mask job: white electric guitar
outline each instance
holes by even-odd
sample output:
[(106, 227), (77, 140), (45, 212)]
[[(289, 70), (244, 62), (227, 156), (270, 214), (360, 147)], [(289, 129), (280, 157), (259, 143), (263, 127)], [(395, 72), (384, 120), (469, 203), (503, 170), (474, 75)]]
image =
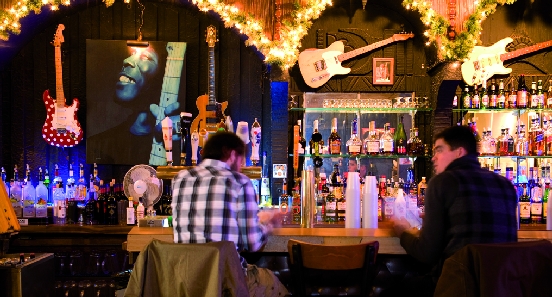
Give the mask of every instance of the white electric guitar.
[(464, 62), (461, 67), (462, 76), (467, 85), (478, 85), (487, 80), (496, 74), (508, 74), (512, 72), (512, 69), (504, 67), (503, 62), (516, 57), (527, 54), (552, 46), (552, 41), (548, 41), (537, 44), (510, 52), (506, 52), (506, 46), (514, 40), (508, 36), (489, 47), (477, 46), (476, 45), (468, 57), (468, 61)]
[(395, 34), (391, 37), (381, 41), (344, 53), (344, 45), (342, 41), (335, 41), (327, 49), (308, 49), (300, 53), (298, 60), (299, 67), (302, 75), (307, 85), (313, 88), (319, 87), (326, 83), (332, 76), (348, 74), (352, 69), (342, 67), (341, 64), (344, 61), (386, 45), (396, 41), (403, 41), (413, 37), (411, 32), (406, 34)]

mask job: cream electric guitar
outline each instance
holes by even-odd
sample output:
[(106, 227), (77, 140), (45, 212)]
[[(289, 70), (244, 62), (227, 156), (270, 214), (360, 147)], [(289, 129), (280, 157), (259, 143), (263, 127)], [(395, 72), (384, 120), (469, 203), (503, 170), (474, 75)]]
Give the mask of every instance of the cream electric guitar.
[(48, 144), (59, 147), (72, 147), (80, 143), (83, 137), (83, 132), (80, 124), (77, 119), (76, 114), (79, 107), (79, 100), (74, 98), (71, 106), (66, 106), (63, 88), (61, 56), (61, 44), (64, 40), (62, 32), (65, 28), (64, 24), (59, 24), (54, 37), (53, 44), (55, 48), (55, 61), (56, 83), (56, 99), (49, 97), (49, 90), (45, 90), (43, 94), (43, 99), (47, 112), (47, 117), (42, 129), (42, 137)]
[(317, 88), (323, 85), (333, 76), (347, 74), (351, 71), (351, 69), (342, 67), (341, 64), (344, 61), (386, 45), (398, 41), (403, 41), (413, 37), (415, 34), (410, 33), (406, 34), (395, 34), (391, 37), (386, 39), (357, 49), (344, 54), (344, 45), (342, 41), (333, 42), (327, 49), (308, 49), (300, 53), (298, 60), (299, 67), (302, 75), (307, 85), (313, 88)]
[[(186, 48), (186, 44), (182, 42), (168, 42), (166, 48), (168, 54), (164, 76), (163, 78), (162, 89), (159, 106), (154, 108), (153, 112), (156, 116), (156, 126), (160, 124), (165, 117), (165, 109), (170, 105), (178, 102), (178, 96), (180, 85), (181, 76)], [(158, 166), (161, 165), (167, 165), (166, 151), (164, 147), (163, 140), (158, 141), (153, 136), (152, 147), (150, 154), (149, 164)], [(177, 123), (181, 119), (179, 114), (170, 117), (173, 123)]]
[(548, 41), (537, 44), (510, 52), (506, 52), (506, 46), (514, 40), (508, 36), (489, 47), (475, 46), (468, 58), (468, 61), (464, 62), (461, 67), (462, 76), (467, 85), (478, 85), (487, 80), (496, 74), (508, 74), (512, 72), (512, 69), (504, 67), (503, 62), (516, 57), (527, 54), (552, 46), (552, 41)]

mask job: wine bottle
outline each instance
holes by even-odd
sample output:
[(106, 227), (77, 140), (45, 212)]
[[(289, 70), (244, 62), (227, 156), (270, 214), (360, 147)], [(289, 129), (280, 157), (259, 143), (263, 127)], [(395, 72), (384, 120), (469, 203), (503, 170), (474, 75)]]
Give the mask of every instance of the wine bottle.
[(527, 91), (527, 87), (525, 83), (525, 78), (524, 74), (521, 74), (518, 81), (517, 98), (517, 107), (521, 109), (523, 109), (527, 108), (527, 102), (528, 100), (527, 95), (528, 97)]
[(403, 121), (403, 117), (401, 114), (400, 119), (400, 121), (398, 125), (396, 132), (395, 130), (394, 141), (395, 153), (401, 155), (405, 155), (406, 153), (406, 149), (407, 141), (406, 134), (404, 128)]
[(333, 118), (332, 121), (332, 130), (330, 135), (328, 139), (329, 153), (329, 154), (340, 155), (341, 153), (341, 138), (338, 133), (337, 126), (337, 118)]
[(536, 86), (536, 82), (533, 81), (531, 84), (530, 97), (530, 107), (533, 108), (537, 108), (538, 106), (538, 100)]
[(106, 209), (107, 207), (106, 216), (106, 224), (111, 225), (117, 225), (118, 223), (117, 199), (116, 199), (114, 187), (115, 187), (115, 182), (116, 181), (112, 180), (109, 186), (109, 193), (107, 196)]

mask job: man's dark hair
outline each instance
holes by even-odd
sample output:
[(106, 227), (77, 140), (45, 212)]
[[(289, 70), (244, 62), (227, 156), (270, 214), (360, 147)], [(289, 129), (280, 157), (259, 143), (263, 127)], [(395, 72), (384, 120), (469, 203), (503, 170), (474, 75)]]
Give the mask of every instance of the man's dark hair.
[(454, 126), (447, 128), (439, 133), (434, 137), (435, 141), (442, 138), (444, 142), (450, 146), (452, 150), (456, 149), (461, 147), (465, 149), (469, 155), (477, 155), (477, 149), (476, 138), (474, 132), (471, 127), (465, 126)]
[(201, 154), (203, 159), (211, 159), (220, 160), (224, 161), (230, 157), (230, 152), (235, 150), (238, 155), (245, 155), (245, 145), (243, 141), (234, 133), (228, 132), (218, 132), (209, 137), (206, 143), (205, 143)]

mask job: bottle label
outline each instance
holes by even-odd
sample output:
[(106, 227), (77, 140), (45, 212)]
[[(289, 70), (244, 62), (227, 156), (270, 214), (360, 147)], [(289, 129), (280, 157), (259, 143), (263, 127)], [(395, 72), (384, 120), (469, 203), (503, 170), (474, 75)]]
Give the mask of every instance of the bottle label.
[(329, 146), (330, 154), (340, 154), (341, 152), (341, 142), (339, 141), (331, 141)]
[(531, 106), (532, 108), (536, 108), (538, 105), (538, 96), (536, 94), (532, 94), (534, 95), (531, 95)]
[(468, 95), (464, 97), (463, 102), (463, 107), (466, 108), (471, 108), (471, 97)]
[(519, 205), (520, 219), (530, 219), (531, 211), (531, 206), (530, 202), (521, 202), (520, 200)]
[(527, 92), (525, 91), (518, 91), (517, 97), (518, 107), (526, 107), (527, 105)]
[(497, 95), (491, 95), (489, 101), (489, 106), (492, 107), (497, 107)]
[[(511, 93), (508, 98), (509, 104), (509, 108), (516, 108), (517, 106), (517, 94), (515, 93)], [(552, 104), (552, 100), (550, 103)]]
[(481, 99), (481, 105), (484, 107), (488, 107), (489, 105), (489, 99), (488, 94), (487, 96), (486, 94), (482, 96)]
[(379, 153), (379, 141), (368, 141), (367, 144), (367, 153)]
[(384, 141), (383, 144), (383, 152), (392, 153), (393, 151), (393, 141)]
[(335, 213), (336, 208), (337, 206), (336, 207), (336, 202), (334, 201), (332, 202), (326, 202), (325, 206), (326, 208), (325, 207), (326, 211), (326, 214), (333, 213)]
[(534, 202), (532, 203), (531, 204), (531, 213), (532, 217), (540, 217), (542, 213), (542, 202)]
[(359, 154), (361, 150), (361, 146), (359, 145), (350, 145), (349, 144), (348, 149), (349, 154)]

